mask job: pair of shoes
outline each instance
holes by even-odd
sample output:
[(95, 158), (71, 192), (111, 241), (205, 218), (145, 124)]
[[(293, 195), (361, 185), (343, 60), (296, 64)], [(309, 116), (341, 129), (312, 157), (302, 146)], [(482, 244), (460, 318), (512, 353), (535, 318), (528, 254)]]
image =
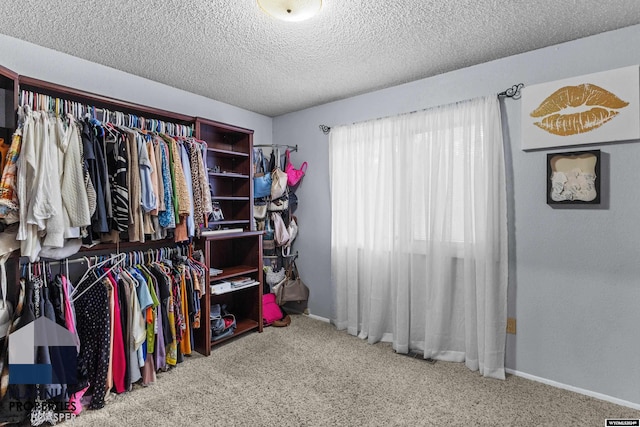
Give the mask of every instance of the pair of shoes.
[(272, 326), (277, 327), (285, 327), (290, 325), (291, 321), (291, 319), (289, 315), (287, 314), (285, 317), (280, 320), (277, 320), (272, 323)]

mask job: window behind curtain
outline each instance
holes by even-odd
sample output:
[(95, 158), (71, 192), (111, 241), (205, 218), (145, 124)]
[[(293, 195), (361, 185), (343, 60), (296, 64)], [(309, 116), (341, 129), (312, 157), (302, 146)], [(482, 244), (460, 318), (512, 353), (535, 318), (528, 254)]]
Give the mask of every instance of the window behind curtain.
[(506, 197), (502, 135), (499, 105), (496, 97), (486, 97), (408, 114), (346, 126), (332, 128), (329, 147), (332, 214), (332, 280), (335, 314), (333, 320), (337, 326), (373, 342), (390, 336), (395, 350), (404, 353), (410, 348), (424, 351), (425, 357), (464, 362), (471, 368), (490, 376), (504, 379), (504, 339), (506, 324), (507, 251), (506, 216)]

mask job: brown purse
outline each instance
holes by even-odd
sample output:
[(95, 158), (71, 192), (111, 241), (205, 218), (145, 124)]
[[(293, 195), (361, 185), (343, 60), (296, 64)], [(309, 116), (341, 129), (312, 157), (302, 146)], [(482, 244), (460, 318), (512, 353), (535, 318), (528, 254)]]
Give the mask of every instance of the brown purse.
[(300, 277), (298, 271), (295, 261), (292, 261), (287, 270), (286, 277), (282, 284), (277, 288), (276, 295), (278, 304), (281, 305), (287, 302), (294, 302), (307, 301), (309, 296), (309, 290)]

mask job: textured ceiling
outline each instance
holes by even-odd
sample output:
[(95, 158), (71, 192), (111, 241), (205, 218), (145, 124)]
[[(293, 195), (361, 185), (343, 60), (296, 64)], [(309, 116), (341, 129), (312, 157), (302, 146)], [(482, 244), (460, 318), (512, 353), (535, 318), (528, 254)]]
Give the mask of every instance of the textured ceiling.
[(255, 0), (85, 0), (81, 1), (1, 0), (0, 12), (4, 18), (0, 32), (5, 34), (269, 116), (277, 116), (285, 113), (559, 43), (640, 23), (640, 0), (395, 0), (324, 0), (321, 12), (310, 20), (298, 23), (277, 21), (261, 11)]

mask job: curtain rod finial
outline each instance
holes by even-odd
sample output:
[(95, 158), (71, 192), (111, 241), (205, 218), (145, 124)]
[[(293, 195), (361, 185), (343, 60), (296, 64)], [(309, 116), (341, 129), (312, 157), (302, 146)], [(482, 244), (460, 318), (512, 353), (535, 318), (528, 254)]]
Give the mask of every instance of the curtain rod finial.
[(510, 98), (515, 99), (519, 99), (521, 96), (521, 90), (524, 86), (523, 82), (518, 84), (514, 85), (506, 90), (497, 94), (498, 97), (502, 97), (501, 96)]
[(329, 126), (323, 125), (319, 125), (319, 129), (326, 135), (328, 135), (330, 132), (331, 128)]

